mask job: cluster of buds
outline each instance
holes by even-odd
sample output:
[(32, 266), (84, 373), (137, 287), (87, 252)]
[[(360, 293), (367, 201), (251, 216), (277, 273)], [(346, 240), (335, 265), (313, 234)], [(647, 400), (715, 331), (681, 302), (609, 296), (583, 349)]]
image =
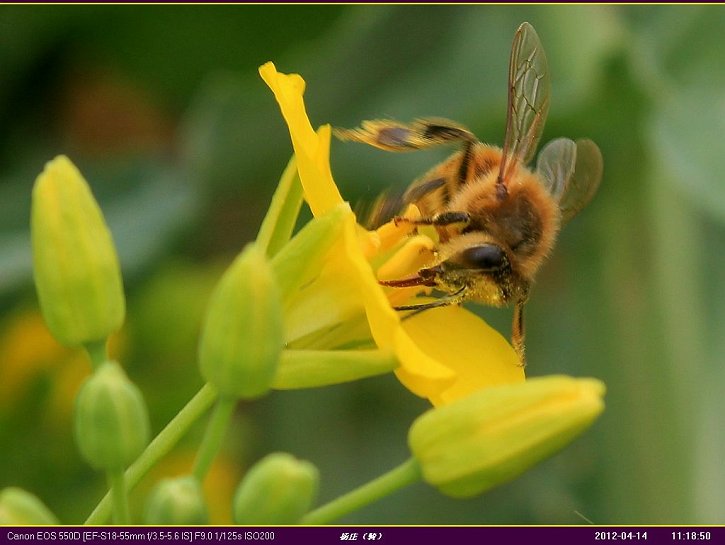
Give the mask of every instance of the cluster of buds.
[[(121, 327), (125, 314), (125, 302), (119, 262), (112, 238), (101, 211), (82, 175), (67, 157), (59, 156), (48, 163), (36, 181), (33, 191), (31, 225), (35, 282), (44, 318), (52, 333), (59, 342), (71, 347), (105, 344), (109, 336)], [(75, 422), (75, 436), (82, 456), (93, 468), (112, 471), (122, 470), (136, 458), (148, 443), (150, 426), (145, 404), (140, 392), (117, 363), (100, 358), (94, 361), (94, 371), (82, 386), (76, 401)]]
[(145, 403), (138, 387), (130, 380), (117, 362), (108, 360), (105, 350), (108, 337), (121, 327), (125, 316), (125, 302), (120, 266), (113, 240), (100, 209), (82, 175), (67, 157), (59, 156), (48, 163), (36, 181), (33, 191), (31, 225), (35, 283), (43, 316), (51, 332), (60, 343), (72, 347), (86, 347), (91, 357), (94, 371), (82, 384), (76, 400), (74, 431), (80, 453), (91, 467), (118, 476), (135, 460), (148, 444), (150, 433), (149, 419)]

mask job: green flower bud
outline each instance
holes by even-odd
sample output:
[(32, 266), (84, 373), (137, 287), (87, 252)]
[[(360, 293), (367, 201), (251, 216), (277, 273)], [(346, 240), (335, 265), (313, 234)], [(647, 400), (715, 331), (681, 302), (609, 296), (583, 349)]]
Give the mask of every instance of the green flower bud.
[(200, 370), (205, 380), (214, 386), (222, 396), (249, 398), (261, 396), (269, 390), (276, 372), (284, 342), (283, 338), (282, 309), (280, 294), (272, 271), (264, 255), (253, 245), (249, 245), (236, 259), (223, 276), (212, 294), (202, 332), (199, 349)]
[(58, 520), (42, 502), (34, 495), (22, 489), (14, 487), (8, 487), (0, 492), (0, 525), (5, 526), (48, 525), (55, 525), (60, 524)]
[(299, 297), (299, 291), (317, 278), (329, 254), (341, 240), (347, 221), (354, 217), (348, 204), (341, 204), (322, 216), (314, 218), (308, 223), (290, 240), (282, 247), (272, 260), (272, 265), (286, 304)]
[(209, 523), (207, 508), (199, 481), (194, 477), (190, 475), (171, 479), (164, 479), (153, 489), (146, 508), (146, 523), (154, 525), (204, 525)]
[(455, 497), (467, 497), (479, 494), (499, 484), (513, 479), (531, 466), (562, 448), (591, 424), (603, 409), (604, 384), (594, 379), (576, 379), (561, 375), (530, 379), (523, 383), (488, 388), (459, 401), (428, 411), (415, 421), (409, 432), (409, 445), (421, 468), (424, 480), (446, 494)]
[(122, 368), (115, 362), (106, 361), (83, 383), (76, 400), (75, 419), (75, 437), (83, 458), (95, 469), (115, 470), (127, 467), (143, 450), (149, 441), (150, 427), (146, 407), (140, 391), (127, 377)]
[(100, 210), (80, 172), (66, 156), (58, 156), (47, 164), (35, 183), (32, 199), (31, 228), (35, 282), (42, 311), (46, 322), (54, 337), (64, 345), (73, 346), (105, 340), (111, 333), (119, 329), (124, 320), (125, 306), (120, 268), (111, 236)]
[(249, 525), (281, 525), (298, 523), (302, 517), (310, 508), (316, 496), (319, 478), (318, 469), (309, 462), (298, 460), (287, 453), (272, 453), (261, 460), (251, 468), (237, 489), (233, 502), (233, 517), (236, 524)]

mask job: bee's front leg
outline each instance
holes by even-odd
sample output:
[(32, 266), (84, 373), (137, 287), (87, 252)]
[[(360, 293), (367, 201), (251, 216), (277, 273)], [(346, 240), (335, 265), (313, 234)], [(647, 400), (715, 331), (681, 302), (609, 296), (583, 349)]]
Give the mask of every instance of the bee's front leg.
[(464, 227), (470, 222), (470, 216), (468, 212), (458, 211), (446, 211), (429, 217), (417, 218), (417, 219), (398, 216), (395, 217), (393, 221), (397, 225), (401, 223), (410, 223), (416, 225), (432, 225), (438, 227), (442, 227), (454, 225), (460, 225)]

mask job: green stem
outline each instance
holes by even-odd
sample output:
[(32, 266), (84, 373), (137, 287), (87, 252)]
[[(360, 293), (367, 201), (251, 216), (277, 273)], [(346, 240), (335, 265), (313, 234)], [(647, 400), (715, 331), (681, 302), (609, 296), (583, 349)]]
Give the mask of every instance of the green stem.
[(302, 520), (302, 524), (311, 525), (326, 524), (378, 500), (421, 479), (420, 467), (415, 459), (412, 458), (377, 478), (338, 498), (308, 513)]
[(107, 477), (112, 498), (114, 523), (120, 525), (126, 525), (130, 523), (128, 500), (124, 473), (123, 469), (107, 470)]
[(226, 430), (236, 405), (236, 399), (232, 397), (223, 397), (218, 399), (207, 428), (195, 461), (193, 473), (199, 482), (203, 482), (204, 479), (222, 445)]
[[(128, 469), (125, 474), (126, 485), (129, 489), (133, 488), (150, 469), (162, 458), (171, 451), (176, 444), (188, 431), (191, 427), (211, 406), (217, 397), (217, 392), (208, 384), (203, 386), (200, 390), (155, 438), (137, 460)], [(108, 519), (111, 512), (111, 495), (109, 491), (86, 520), (84, 524), (104, 524)]]
[(90, 359), (93, 370), (99, 369), (100, 365), (108, 359), (107, 350), (107, 341), (105, 340), (86, 344), (85, 349)]

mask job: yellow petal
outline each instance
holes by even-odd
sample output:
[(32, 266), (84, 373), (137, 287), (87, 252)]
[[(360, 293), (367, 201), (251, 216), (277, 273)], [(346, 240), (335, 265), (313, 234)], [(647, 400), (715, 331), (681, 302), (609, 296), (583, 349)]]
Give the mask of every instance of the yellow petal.
[[(435, 406), (443, 405), (468, 396), (474, 392), (490, 386), (521, 382), (525, 379), (523, 368), (518, 365), (519, 360), (514, 350), (500, 334), (471, 312), (459, 306), (448, 306), (423, 312), (403, 321), (403, 328), (420, 350), (444, 365), (455, 374), (455, 381), (450, 385), (437, 391), (429, 391), (426, 395)], [(410, 378), (397, 372), (399, 378), (408, 388)]]
[(430, 264), (435, 258), (435, 245), (429, 238), (421, 235), (415, 235), (406, 239), (397, 252), (394, 253), (377, 271), (377, 275), (380, 280), (394, 280), (416, 275), (420, 269)]
[[(378, 236), (380, 240), (380, 247), (381, 251), (385, 251), (395, 245), (404, 237), (414, 232), (419, 227), (412, 222), (403, 222), (389, 221), (378, 228), (375, 232)], [(416, 206), (411, 204), (406, 209), (402, 216), (411, 219), (417, 219), (421, 217), (420, 212)]]
[(318, 217), (343, 201), (338, 189), (332, 177), (329, 161), (329, 148), (331, 133), (329, 125), (321, 127), (318, 134), (313, 129), (307, 115), (303, 99), (305, 84), (303, 79), (297, 74), (282, 74), (277, 71), (273, 63), (269, 62), (259, 68), (260, 75), (273, 92), (288, 126), (297, 159), (300, 179), (304, 189), (306, 199), (314, 215)]
[(396, 372), (399, 378), (405, 377), (404, 385), (414, 393), (423, 397), (430, 397), (429, 392), (442, 390), (454, 380), (454, 373), (442, 365), (427, 353), (421, 350), (401, 325), (400, 316), (391, 306), (383, 290), (377, 281), (370, 265), (365, 259), (360, 249), (355, 226), (350, 225), (346, 231), (346, 253), (352, 273), (356, 279), (372, 335), (378, 347), (393, 350), (400, 362), (400, 367)]

